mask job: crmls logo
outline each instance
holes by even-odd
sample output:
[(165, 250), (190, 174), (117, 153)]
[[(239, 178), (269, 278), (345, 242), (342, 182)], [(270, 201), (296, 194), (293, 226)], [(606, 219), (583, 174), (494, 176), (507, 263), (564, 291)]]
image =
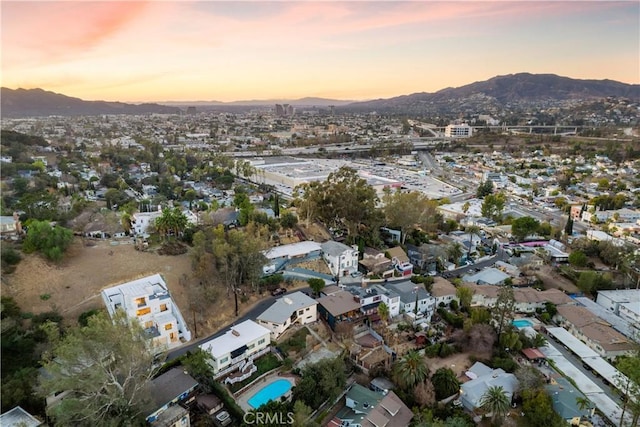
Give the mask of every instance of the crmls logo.
[(285, 413), (281, 412), (272, 413), (262, 412), (250, 412), (244, 414), (243, 419), (244, 423), (248, 425), (254, 425), (258, 426), (267, 424), (292, 425), (294, 421), (293, 414), (292, 412)]

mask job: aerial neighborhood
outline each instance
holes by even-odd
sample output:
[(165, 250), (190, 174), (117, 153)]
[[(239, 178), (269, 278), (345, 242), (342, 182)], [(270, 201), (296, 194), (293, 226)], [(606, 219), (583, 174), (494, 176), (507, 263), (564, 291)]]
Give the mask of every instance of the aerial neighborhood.
[(230, 111), (190, 106), (173, 113), (79, 115), (2, 118), (2, 217), (2, 426), (87, 426), (91, 425), (404, 427), (411, 426), (638, 426), (640, 415), (640, 147), (637, 112), (640, 100), (613, 96), (591, 103), (514, 104), (501, 109), (474, 98), (442, 114), (370, 112), (308, 105), (259, 105)]

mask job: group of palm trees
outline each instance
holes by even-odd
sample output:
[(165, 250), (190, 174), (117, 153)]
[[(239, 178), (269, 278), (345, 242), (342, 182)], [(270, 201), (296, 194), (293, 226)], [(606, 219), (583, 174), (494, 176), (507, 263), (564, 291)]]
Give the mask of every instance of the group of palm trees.
[[(411, 350), (396, 363), (393, 370), (393, 376), (398, 385), (405, 390), (410, 390), (414, 389), (419, 385), (429, 380), (429, 369), (425, 361), (424, 356), (417, 351)], [(504, 389), (500, 386), (492, 386), (487, 389), (480, 400), (480, 409), (487, 414), (491, 415), (492, 422), (504, 418), (508, 413), (511, 406), (511, 402)], [(433, 375), (430, 380), (434, 387), (437, 400), (444, 399), (458, 393), (460, 384), (457, 378), (455, 372), (447, 368), (439, 368)]]
[(188, 225), (188, 221), (185, 215), (181, 211), (179, 207), (174, 207), (173, 209), (169, 208), (164, 208), (161, 215), (155, 219), (155, 225), (157, 232), (165, 237), (172, 235), (179, 236), (184, 232)]

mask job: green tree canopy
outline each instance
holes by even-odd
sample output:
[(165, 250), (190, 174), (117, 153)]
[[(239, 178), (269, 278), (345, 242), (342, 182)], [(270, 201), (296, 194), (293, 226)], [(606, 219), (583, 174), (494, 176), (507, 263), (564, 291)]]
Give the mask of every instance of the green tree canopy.
[(477, 198), (481, 199), (493, 193), (494, 189), (494, 186), (492, 181), (488, 179), (484, 181), (479, 185), (479, 186), (476, 193)]
[(502, 218), (502, 214), (505, 206), (506, 200), (504, 193), (500, 193), (496, 194), (490, 194), (485, 197), (481, 207), (481, 212), (484, 217), (489, 218), (497, 222), (499, 222)]
[(412, 192), (402, 192), (399, 188), (396, 192), (387, 191), (383, 197), (384, 206), (383, 210), (387, 224), (391, 227), (398, 228), (401, 232), (401, 243), (404, 244), (407, 236), (410, 231), (419, 227), (423, 229), (431, 229), (436, 223), (437, 202), (431, 200), (422, 193), (416, 191)]
[(455, 373), (450, 368), (438, 368), (430, 379), (434, 386), (437, 400), (441, 400), (451, 396), (459, 391), (460, 384)]
[(307, 282), (314, 293), (315, 295), (319, 295), (319, 294), (325, 286), (325, 282), (323, 279), (319, 278), (311, 278), (307, 280)]
[(428, 378), (429, 370), (428, 366), (426, 364), (424, 356), (414, 350), (411, 350), (396, 363), (393, 368), (393, 374), (396, 381), (404, 390), (411, 390), (419, 383), (423, 382)]
[(129, 319), (124, 312), (118, 311), (112, 320), (104, 311), (90, 317), (87, 326), (71, 328), (61, 339), (54, 344), (52, 352), (43, 358), (43, 366), (48, 375), (41, 377), (40, 394), (44, 397), (65, 391), (69, 394), (52, 408), (49, 415), (61, 426), (97, 426), (136, 425), (143, 421), (149, 409), (149, 398), (147, 387), (155, 372), (153, 364), (154, 357), (159, 350), (147, 336), (139, 321)]
[(568, 260), (570, 264), (576, 267), (584, 267), (587, 265), (588, 259), (585, 253), (579, 250), (575, 250), (577, 251), (574, 251), (569, 255)]
[(540, 226), (540, 222), (537, 220), (529, 216), (525, 216), (513, 220), (512, 225), (512, 234), (518, 241), (522, 241), (528, 236), (535, 234), (538, 230)]
[(57, 225), (52, 227), (48, 221), (42, 221), (32, 220), (27, 223), (27, 234), (23, 244), (23, 249), (26, 253), (39, 252), (51, 261), (60, 261), (66, 251), (73, 241), (73, 232), (70, 230)]

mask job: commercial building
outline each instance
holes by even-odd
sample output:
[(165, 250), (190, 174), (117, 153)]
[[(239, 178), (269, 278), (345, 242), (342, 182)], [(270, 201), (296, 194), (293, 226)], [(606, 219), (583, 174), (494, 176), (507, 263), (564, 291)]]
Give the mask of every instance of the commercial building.
[(473, 128), (467, 124), (449, 124), (445, 129), (445, 137), (452, 138), (467, 138), (472, 136), (473, 132)]

